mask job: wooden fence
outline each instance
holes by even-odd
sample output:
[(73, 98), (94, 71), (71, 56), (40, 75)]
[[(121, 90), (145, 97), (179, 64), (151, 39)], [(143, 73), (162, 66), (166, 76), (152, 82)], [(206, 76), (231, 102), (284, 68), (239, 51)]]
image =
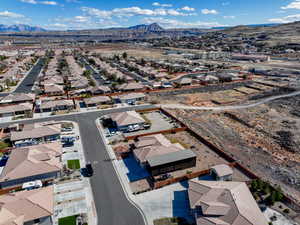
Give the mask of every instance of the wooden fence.
[(132, 136), (127, 136), (126, 139), (129, 140), (133, 140), (139, 137), (147, 136), (151, 135), (162, 134), (174, 133), (182, 131), (184, 131), (188, 128), (186, 127), (182, 127), (178, 128), (171, 129), (165, 130), (163, 130), (155, 132), (146, 133)]

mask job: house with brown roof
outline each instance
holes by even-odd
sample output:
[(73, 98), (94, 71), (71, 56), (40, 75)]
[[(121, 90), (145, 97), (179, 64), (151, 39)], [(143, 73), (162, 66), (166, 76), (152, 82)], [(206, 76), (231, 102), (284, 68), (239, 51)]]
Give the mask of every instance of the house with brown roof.
[(13, 93), (6, 96), (1, 99), (0, 104), (13, 104), (26, 103), (33, 103), (35, 99), (35, 95), (31, 93)]
[(189, 183), (188, 195), (191, 209), (196, 221), (196, 225), (267, 225), (268, 223), (258, 206), (246, 184), (242, 182), (218, 181), (211, 181), (191, 180)]
[(146, 86), (140, 83), (132, 82), (131, 83), (127, 83), (123, 84), (118, 87), (118, 90), (123, 91), (135, 91), (142, 90), (146, 89)]
[(22, 104), (12, 105), (4, 106), (0, 107), (0, 117), (7, 117), (22, 116), (28, 114), (30, 114), (32, 112), (33, 106), (31, 103), (20, 103)]
[(178, 143), (171, 143), (165, 136), (161, 134), (153, 135), (139, 137), (138, 140), (134, 145), (135, 147), (133, 151), (134, 156), (141, 165), (143, 167), (147, 168), (150, 173), (154, 176), (170, 172), (181, 169), (184, 169), (192, 167), (196, 165), (196, 157), (195, 153), (190, 150), (186, 150), (183, 146)]
[(60, 139), (61, 128), (61, 124), (48, 125), (46, 126), (38, 124), (37, 126), (34, 126), (27, 129), (23, 129), (22, 131), (11, 131), (10, 135), (10, 139), (14, 146), (19, 147), (38, 144), (43, 142), (47, 142), (54, 141)]
[(115, 102), (120, 103), (118, 102), (123, 103), (132, 104), (138, 101), (142, 101), (145, 100), (145, 94), (141, 93), (130, 93), (126, 94), (117, 96), (114, 96), (114, 98)]
[(0, 175), (0, 188), (5, 188), (17, 186), (20, 186), (24, 183), (33, 181), (38, 180), (45, 181), (53, 179), (59, 177), (62, 167), (61, 157), (62, 153), (62, 148), (60, 142), (49, 143), (20, 148), (16, 148), (12, 150), (7, 162), (2, 171)]
[(52, 224), (51, 216), (53, 215), (54, 201), (53, 186), (48, 186), (48, 187), (27, 191), (22, 191), (11, 193), (5, 194), (0, 196), (0, 225), (8, 225), (43, 224)]
[(100, 86), (91, 87), (87, 89), (87, 93), (88, 92), (94, 95), (101, 94), (110, 93), (111, 91), (111, 90), (108, 86), (102, 85), (98, 85)]
[(74, 89), (83, 89), (89, 87), (89, 80), (87, 78), (83, 77), (79, 77), (78, 79), (71, 81), (71, 88)]
[(107, 96), (94, 96), (96, 97), (87, 98), (86, 97), (83, 101), (87, 108), (88, 107), (94, 107), (105, 104), (111, 104), (112, 102), (111, 98)]
[(73, 100), (69, 100), (63, 99), (62, 100), (44, 101), (41, 102), (37, 107), (37, 109), (41, 112), (53, 112), (67, 110), (71, 110), (75, 109), (75, 106)]
[(143, 128), (143, 126), (146, 122), (142, 117), (140, 114), (135, 111), (127, 111), (125, 112), (115, 113), (111, 114), (111, 119), (115, 122), (117, 129), (124, 132), (128, 132), (133, 131), (133, 129), (134, 127)]
[(44, 93), (48, 95), (63, 95), (65, 93), (64, 88), (62, 85), (52, 84), (48, 84), (50, 85), (45, 85), (44, 88)]

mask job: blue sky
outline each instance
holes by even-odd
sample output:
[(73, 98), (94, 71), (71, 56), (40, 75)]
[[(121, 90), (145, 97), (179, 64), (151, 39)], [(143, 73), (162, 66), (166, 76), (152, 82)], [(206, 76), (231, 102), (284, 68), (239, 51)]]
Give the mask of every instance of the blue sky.
[(245, 24), (278, 23), (285, 23), (300, 20), (300, 0), (163, 0), (159, 1), (153, 0), (51, 0), (0, 0), (0, 24), (21, 24), (37, 25), (49, 29), (61, 30), (70, 29), (84, 29), (114, 27), (124, 27), (139, 24), (156, 22), (165, 28), (188, 27), (205, 28), (217, 26), (225, 26)]

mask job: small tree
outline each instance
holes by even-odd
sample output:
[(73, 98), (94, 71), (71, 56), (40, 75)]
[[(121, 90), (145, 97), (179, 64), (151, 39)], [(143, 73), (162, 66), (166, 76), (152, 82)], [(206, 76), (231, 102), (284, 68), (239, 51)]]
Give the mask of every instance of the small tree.
[(125, 51), (122, 55), (123, 59), (127, 59), (128, 56), (126, 52)]

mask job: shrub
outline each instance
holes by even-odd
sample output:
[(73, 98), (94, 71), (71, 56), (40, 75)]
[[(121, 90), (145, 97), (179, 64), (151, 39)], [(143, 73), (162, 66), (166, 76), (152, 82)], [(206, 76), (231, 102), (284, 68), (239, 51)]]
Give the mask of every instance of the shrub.
[(290, 210), (287, 208), (283, 210), (283, 213), (288, 214), (289, 214)]

